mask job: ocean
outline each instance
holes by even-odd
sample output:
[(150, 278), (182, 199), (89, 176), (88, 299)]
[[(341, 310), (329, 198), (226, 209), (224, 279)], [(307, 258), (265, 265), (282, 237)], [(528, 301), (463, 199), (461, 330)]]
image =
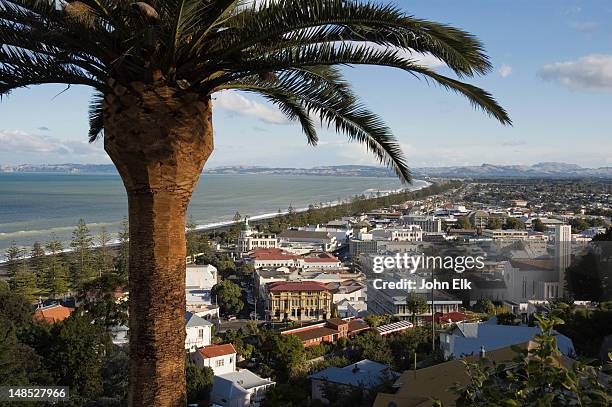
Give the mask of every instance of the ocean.
[[(35, 241), (45, 242), (52, 233), (65, 242), (69, 241), (75, 225), (81, 217), (88, 225), (92, 233), (98, 233), (103, 226), (113, 234), (117, 232), (121, 221), (127, 214), (127, 198), (119, 175), (99, 174), (29, 173), (0, 173), (0, 254), (15, 241), (17, 245), (30, 247)], [(397, 179), (386, 178), (324, 176), (241, 175), (204, 174), (194, 194), (187, 214), (201, 227), (208, 227), (231, 220), (237, 210), (243, 216), (258, 217), (277, 213), (278, 209), (286, 211), (290, 204), (295, 209), (305, 208), (312, 204), (335, 202), (358, 195), (397, 190), (403, 187)], [(409, 189), (416, 189), (428, 185), (425, 181), (415, 180)]]

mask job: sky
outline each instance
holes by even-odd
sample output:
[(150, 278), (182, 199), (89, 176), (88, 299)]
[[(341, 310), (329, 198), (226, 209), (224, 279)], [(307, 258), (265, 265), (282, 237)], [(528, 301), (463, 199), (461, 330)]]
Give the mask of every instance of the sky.
[[(495, 164), (528, 164), (553, 161), (577, 164), (586, 167), (612, 166), (612, 2), (605, 0), (568, 1), (496, 0), (424, 0), (418, 1), (396, 0), (395, 4), (417, 17), (451, 24), (475, 34), (482, 41), (494, 67), (488, 75), (466, 80), (490, 91), (509, 113), (514, 126), (503, 126), (479, 111), (474, 110), (466, 99), (405, 73), (387, 68), (374, 67), (342, 68), (365, 104), (383, 118), (397, 136), (411, 167)], [(370, 165), (377, 163), (361, 145), (348, 143), (343, 135), (321, 128), (319, 146), (309, 146), (298, 125), (288, 122), (274, 106), (252, 95), (226, 92), (214, 96), (215, 151), (206, 166), (241, 165), (307, 167), (348, 164)], [(87, 109), (91, 91), (85, 87), (48, 86), (17, 90), (0, 103), (0, 164), (45, 163), (110, 163), (100, 143), (87, 144)], [(425, 58), (440, 73), (449, 74), (449, 70), (431, 58)]]

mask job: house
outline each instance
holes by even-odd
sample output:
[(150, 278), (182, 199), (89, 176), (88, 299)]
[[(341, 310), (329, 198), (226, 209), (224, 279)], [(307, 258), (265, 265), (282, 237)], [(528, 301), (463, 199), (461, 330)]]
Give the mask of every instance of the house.
[(232, 344), (220, 344), (218, 345), (211, 345), (198, 349), (190, 354), (190, 359), (201, 369), (207, 366), (211, 368), (216, 376), (236, 371), (236, 350)]
[(186, 308), (187, 310), (207, 319), (218, 318), (219, 313), (219, 309), (217, 305), (213, 304), (211, 293), (212, 288), (217, 282), (217, 277), (218, 273), (216, 268), (211, 265), (188, 265), (186, 271)]
[(287, 330), (281, 332), (282, 336), (292, 334), (297, 336), (302, 342), (304, 347), (314, 346), (324, 342), (328, 342), (332, 343), (343, 337), (352, 337), (361, 332), (368, 330), (369, 326), (363, 320), (357, 319), (349, 319), (333, 318), (324, 322)]
[(325, 396), (326, 388), (326, 384), (333, 384), (333, 390), (346, 394), (354, 390), (360, 389), (365, 392), (376, 391), (377, 388), (388, 381), (394, 380), (400, 375), (393, 371), (386, 365), (366, 359), (342, 368), (334, 367), (327, 368), (309, 376), (311, 380), (311, 396), (312, 400), (319, 400), (326, 404), (328, 401)]
[[(483, 347), (487, 352), (513, 345), (529, 342), (541, 331), (539, 327), (497, 325), (496, 323), (484, 322), (486, 323), (460, 323), (444, 331), (440, 332), (440, 348), (443, 352), (446, 359), (478, 354)], [(570, 338), (558, 333), (555, 333), (558, 349), (567, 356), (575, 354), (574, 346)]]
[(211, 341), (211, 333), (213, 324), (191, 312), (185, 312), (185, 326), (186, 332), (185, 345), (185, 349), (191, 351), (195, 351), (196, 349), (210, 345)]
[[(393, 386), (395, 393), (378, 393), (373, 406), (378, 407), (430, 407), (433, 399), (438, 399), (446, 406), (455, 406), (456, 394), (448, 390), (456, 384), (464, 386), (469, 384), (469, 378), (465, 371), (464, 361), (473, 363), (479, 358), (478, 354), (462, 359), (458, 359), (416, 370), (408, 370), (402, 373)], [(510, 347), (505, 347), (486, 353), (486, 357), (492, 362), (500, 363), (511, 361), (516, 354)], [(518, 345), (524, 348), (531, 345), (525, 343)]]
[(44, 321), (53, 324), (62, 321), (70, 316), (75, 309), (56, 304), (49, 305), (37, 308), (34, 312), (33, 319), (40, 321)]
[(247, 369), (243, 369), (233, 372), (214, 376), (211, 394), (211, 402), (215, 405), (226, 407), (243, 407), (257, 405), (264, 400), (267, 390), (276, 384), (269, 379), (262, 378)]
[[(459, 312), (450, 312), (448, 313), (435, 313), (435, 320), (436, 324), (440, 324), (442, 325), (462, 322), (467, 320), (468, 318), (466, 314)], [(425, 316), (423, 320), (430, 323), (432, 319), (431, 316)]]

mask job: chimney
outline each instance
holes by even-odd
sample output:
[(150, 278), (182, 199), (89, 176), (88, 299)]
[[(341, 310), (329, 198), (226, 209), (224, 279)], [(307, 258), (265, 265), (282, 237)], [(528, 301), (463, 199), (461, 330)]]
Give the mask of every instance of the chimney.
[(479, 355), (481, 359), (486, 357), (486, 353), (484, 345), (481, 345)]

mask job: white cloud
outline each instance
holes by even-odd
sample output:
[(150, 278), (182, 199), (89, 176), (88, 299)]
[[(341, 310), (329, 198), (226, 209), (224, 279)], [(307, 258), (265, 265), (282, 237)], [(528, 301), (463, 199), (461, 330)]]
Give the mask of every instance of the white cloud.
[(234, 91), (221, 91), (215, 95), (215, 107), (219, 107), (225, 110), (242, 115), (257, 118), (266, 123), (273, 124), (285, 124), (290, 122), (280, 111), (248, 98)]
[(0, 151), (4, 152), (27, 153), (39, 153), (43, 154), (48, 153), (65, 153), (69, 152), (68, 148), (58, 140), (54, 138), (40, 135), (32, 134), (23, 131), (15, 130), (2, 130), (0, 133)]
[(505, 78), (511, 75), (513, 71), (513, 67), (507, 64), (502, 64), (497, 71), (499, 75), (503, 78)]
[(559, 62), (546, 65), (539, 71), (539, 76), (545, 80), (558, 83), (568, 88), (575, 90), (595, 90), (612, 91), (612, 55), (600, 54), (591, 54), (573, 61)]
[[(27, 158), (29, 162), (33, 162), (32, 159), (40, 163), (51, 162), (105, 162), (110, 161), (104, 151), (101, 143), (95, 143), (91, 144), (87, 142), (86, 135), (83, 135), (83, 140), (61, 140), (55, 137), (31, 133), (19, 130), (0, 130), (0, 156), (4, 160), (13, 160), (17, 157)], [(16, 161), (24, 161), (20, 159)]]

